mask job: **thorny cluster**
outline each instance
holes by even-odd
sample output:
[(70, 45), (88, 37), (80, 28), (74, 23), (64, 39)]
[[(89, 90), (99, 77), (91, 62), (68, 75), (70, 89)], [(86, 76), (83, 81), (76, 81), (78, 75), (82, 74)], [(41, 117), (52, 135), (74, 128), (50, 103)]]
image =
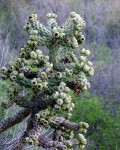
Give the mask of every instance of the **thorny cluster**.
[[(56, 150), (59, 149), (67, 149), (72, 150), (76, 144), (82, 149), (86, 145), (86, 140), (84, 134), (87, 132), (88, 124), (84, 122), (77, 123), (73, 123), (68, 120), (72, 117), (72, 112), (74, 108), (74, 104), (70, 95), (71, 90), (78, 94), (90, 88), (90, 84), (86, 78), (94, 75), (94, 70), (90, 61), (87, 61), (87, 57), (90, 55), (90, 51), (83, 48), (82, 47), (84, 43), (85, 39), (82, 33), (82, 29), (85, 25), (85, 23), (78, 13), (77, 15), (75, 12), (71, 12), (67, 20), (60, 28), (57, 24), (56, 19), (57, 18), (56, 14), (51, 13), (47, 14), (48, 23), (47, 27), (43, 26), (39, 21), (36, 14), (33, 14), (29, 17), (28, 22), (24, 28), (28, 32), (29, 38), (27, 44), (22, 48), (21, 48), (19, 57), (14, 63), (10, 61), (7, 67), (2, 67), (2, 78), (10, 82), (10, 84), (8, 87), (8, 101), (1, 103), (6, 108), (11, 107), (15, 103), (20, 106), (26, 109), (30, 109), (31, 115), (33, 119), (33, 125), (31, 130), (26, 135), (23, 143), (26, 143), (43, 147)], [(54, 129), (52, 136), (48, 139), (40, 135), (39, 128), (50, 128)], [(46, 46), (49, 50), (49, 56), (45, 56), (39, 48), (39, 46)], [(74, 51), (76, 48), (80, 48), (80, 57), (78, 58), (75, 56)], [(79, 131), (78, 133), (74, 132), (77, 130)]]

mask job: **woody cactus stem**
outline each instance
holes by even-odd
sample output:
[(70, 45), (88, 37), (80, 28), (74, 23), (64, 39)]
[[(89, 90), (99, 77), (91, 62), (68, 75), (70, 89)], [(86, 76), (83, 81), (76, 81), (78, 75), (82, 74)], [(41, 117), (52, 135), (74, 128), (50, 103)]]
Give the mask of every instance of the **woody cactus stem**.
[(2, 132), (11, 127), (23, 121), (30, 113), (31, 112), (30, 109), (23, 109), (21, 110), (12, 116), (1, 121), (0, 124), (0, 132)]

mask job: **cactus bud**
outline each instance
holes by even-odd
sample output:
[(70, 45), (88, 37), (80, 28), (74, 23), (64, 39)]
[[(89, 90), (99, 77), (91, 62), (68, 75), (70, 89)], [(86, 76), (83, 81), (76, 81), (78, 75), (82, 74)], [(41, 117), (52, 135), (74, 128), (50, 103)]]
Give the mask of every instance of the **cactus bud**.
[(37, 57), (36, 53), (33, 51), (30, 53), (30, 57), (33, 59), (36, 59)]
[(16, 79), (16, 76), (10, 76), (10, 80), (13, 81), (17, 80)]
[(78, 136), (78, 140), (81, 142), (79, 143), (85, 145), (87, 142), (84, 136), (82, 136), (84, 135), (79, 133)]
[(57, 99), (57, 104), (61, 106), (63, 104), (63, 100), (61, 99)]
[(92, 62), (88, 61), (87, 64), (88, 66), (92, 67)]
[(86, 57), (82, 56), (80, 56), (80, 60), (81, 62), (85, 62), (86, 61)]
[(13, 93), (9, 93), (9, 97), (12, 98), (14, 97), (14, 94)]
[(87, 55), (87, 58), (90, 54), (90, 50), (85, 50), (85, 52), (84, 53), (86, 57)]
[(75, 12), (71, 12), (70, 15), (71, 18), (73, 18), (77, 15), (76, 14)]
[(38, 83), (37, 86), (38, 90), (42, 90), (43, 86), (41, 83)]
[(33, 86), (37, 85), (37, 83), (36, 79), (35, 79), (31, 80), (32, 87)]
[(53, 95), (53, 96), (56, 100), (59, 96), (59, 92), (56, 91)]

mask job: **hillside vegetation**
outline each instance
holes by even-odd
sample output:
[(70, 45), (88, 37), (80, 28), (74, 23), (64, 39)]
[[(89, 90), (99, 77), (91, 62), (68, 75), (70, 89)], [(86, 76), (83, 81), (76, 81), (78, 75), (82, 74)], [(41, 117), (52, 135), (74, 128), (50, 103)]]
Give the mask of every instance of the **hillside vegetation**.
[[(88, 141), (87, 150), (119, 150), (120, 144), (120, 131), (119, 127), (120, 121), (120, 75), (120, 24), (120, 1), (118, 0), (65, 0), (5, 0), (1, 0), (0, 3), (0, 67), (5, 66), (9, 59), (15, 60), (19, 53), (21, 47), (26, 43), (27, 39), (26, 33), (22, 30), (28, 18), (31, 13), (37, 13), (40, 20), (43, 24), (46, 24), (45, 15), (49, 12), (55, 12), (58, 16), (58, 21), (61, 25), (65, 20), (69, 13), (69, 12), (74, 11), (80, 14), (84, 19), (86, 23), (86, 26), (84, 30), (87, 45), (86, 48), (91, 50), (91, 56), (90, 60), (92, 60), (95, 71), (94, 76), (90, 79), (91, 87), (88, 93), (85, 93), (78, 98), (72, 93), (73, 97), (76, 102), (76, 109), (74, 113), (73, 120), (76, 121), (82, 120), (87, 122), (91, 125), (88, 134)], [(17, 131), (17, 127), (14, 131), (12, 129), (0, 136), (0, 144), (5, 141), (9, 141), (9, 137), (13, 139), (18, 132), (23, 129), (22, 125), (18, 127), (19, 131)], [(0, 100), (7, 99), (6, 88), (8, 83), (0, 81)], [(15, 106), (6, 112), (3, 108), (0, 107), (0, 119), (1, 119), (11, 114), (11, 109), (18, 108)], [(47, 49), (44, 49), (44, 53), (48, 53)], [(2, 145), (0, 145), (0, 150), (2, 150)]]

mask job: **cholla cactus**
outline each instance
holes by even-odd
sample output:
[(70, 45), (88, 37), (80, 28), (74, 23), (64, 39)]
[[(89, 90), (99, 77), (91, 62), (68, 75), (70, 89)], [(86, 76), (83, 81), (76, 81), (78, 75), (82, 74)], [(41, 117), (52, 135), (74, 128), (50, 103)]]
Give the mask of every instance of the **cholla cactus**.
[[(9, 102), (3, 102), (2, 105), (6, 108), (11, 107), (15, 103), (24, 109), (15, 114), (15, 115), (0, 122), (0, 132), (1, 132), (18, 123), (19, 123), (29, 115), (30, 115), (30, 120), (28, 123), (27, 129), (14, 145), (12, 149), (15, 150), (21, 150), (26, 144), (30, 144), (43, 147), (47, 149), (62, 150), (73, 150), (75, 145), (79, 145), (80, 149), (84, 148), (86, 141), (84, 134), (86, 134), (87, 129), (89, 126), (86, 122), (75, 123), (68, 121), (72, 116), (72, 112), (75, 106), (70, 95), (71, 90), (78, 94), (90, 88), (90, 84), (86, 78), (94, 75), (94, 70), (90, 61), (87, 61), (87, 57), (90, 55), (90, 51), (79, 47), (84, 44), (85, 39), (82, 33), (82, 29), (85, 25), (85, 23), (78, 13), (77, 15), (75, 12), (71, 12), (66, 22), (60, 27), (57, 25), (56, 18), (56, 14), (51, 13), (47, 14), (48, 23), (47, 27), (43, 26), (39, 21), (36, 14), (33, 14), (29, 17), (27, 25), (23, 28), (27, 31), (29, 38), (27, 43), (20, 51), (20, 55), (18, 59), (14, 62), (9, 62), (7, 68), (5, 67), (2, 68), (2, 78), (11, 82), (8, 88), (8, 92)], [(39, 46), (46, 46), (49, 50), (49, 56), (45, 56), (39, 48)], [(41, 134), (41, 129), (53, 129), (51, 136)], [(74, 51), (77, 47), (80, 49), (80, 56), (78, 57), (75, 56)], [(60, 114), (61, 110), (65, 112), (64, 117)], [(76, 136), (74, 135), (75, 131), (78, 131)]]

